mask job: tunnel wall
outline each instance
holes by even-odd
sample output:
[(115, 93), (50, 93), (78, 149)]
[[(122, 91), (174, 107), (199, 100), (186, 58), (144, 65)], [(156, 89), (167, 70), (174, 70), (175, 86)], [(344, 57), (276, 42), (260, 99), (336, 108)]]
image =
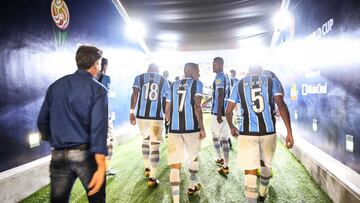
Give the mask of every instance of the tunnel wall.
[(129, 98), (130, 88), (123, 85), (131, 83), (136, 71), (130, 71), (132, 67), (121, 67), (127, 63), (122, 63), (123, 54), (113, 50), (123, 49), (132, 50), (139, 50), (138, 46), (132, 42), (126, 41), (122, 29), (124, 22), (111, 1), (65, 0), (69, 12), (60, 10), (65, 20), (69, 16), (71, 17), (66, 28), (66, 21), (60, 21), (56, 25), (51, 12), (52, 0), (35, 0), (29, 1), (15, 0), (2, 1), (0, 16), (0, 72), (1, 76), (0, 85), (0, 138), (1, 142), (0, 149), (0, 172), (29, 162), (50, 154), (50, 145), (46, 142), (41, 142), (39, 146), (30, 148), (28, 138), (29, 134), (37, 132), (36, 119), (46, 91), (49, 85), (57, 79), (65, 75), (75, 72), (77, 68), (75, 62), (75, 53), (79, 44), (92, 44), (104, 50), (104, 56), (110, 56), (109, 52), (113, 53), (109, 59), (109, 73), (114, 83), (112, 91), (117, 96), (110, 98), (111, 111), (116, 112), (115, 126), (119, 126), (128, 118), (120, 115), (128, 115), (129, 101), (119, 98)]
[[(334, 59), (333, 53), (326, 57), (327, 51), (336, 53), (338, 46), (340, 51), (336, 57), (341, 58), (347, 58), (354, 50), (346, 50), (344, 54), (340, 48), (344, 43), (337, 46), (332, 46), (330, 50), (319, 49), (324, 51), (324, 53), (316, 53), (314, 57), (322, 56), (311, 60), (317, 61), (304, 63), (302, 67), (287, 67), (287, 75), (281, 78), (284, 79), (286, 88), (286, 101), (288, 105), (292, 119), (293, 124), (313, 133), (307, 134), (300, 131), (294, 132), (297, 136), (301, 136), (311, 143), (359, 173), (360, 173), (360, 78), (360, 65), (359, 60), (346, 60), (342, 63), (337, 63), (342, 60)], [(290, 5), (289, 10), (292, 14), (295, 22), (293, 27), (294, 39), (288, 35), (279, 46), (299, 40), (309, 39), (335, 41), (342, 39), (355, 40), (354, 44), (359, 38), (360, 29), (358, 29), (360, 22), (360, 2), (355, 0), (319, 0), (315, 1), (309, 0), (297, 1), (293, 0)], [(300, 54), (295, 57), (304, 57)], [(354, 144), (351, 148), (351, 140)], [(309, 60), (311, 59), (305, 58), (302, 60)], [(337, 61), (333, 64), (331, 61)]]

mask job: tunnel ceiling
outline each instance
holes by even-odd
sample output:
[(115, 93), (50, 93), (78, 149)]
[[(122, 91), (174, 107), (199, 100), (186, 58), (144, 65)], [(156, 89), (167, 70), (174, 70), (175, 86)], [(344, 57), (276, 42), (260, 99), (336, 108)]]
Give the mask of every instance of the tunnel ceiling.
[(184, 51), (204, 50), (227, 49), (234, 49), (253, 42), (260, 42), (267, 47), (270, 43), (273, 29), (272, 19), (275, 12), (280, 9), (281, 0), (219, 0), (215, 1), (203, 0), (120, 0), (132, 20), (139, 20), (145, 24), (146, 28), (146, 32), (145, 41), (152, 52), (162, 48), (171, 48), (176, 47), (177, 50)]

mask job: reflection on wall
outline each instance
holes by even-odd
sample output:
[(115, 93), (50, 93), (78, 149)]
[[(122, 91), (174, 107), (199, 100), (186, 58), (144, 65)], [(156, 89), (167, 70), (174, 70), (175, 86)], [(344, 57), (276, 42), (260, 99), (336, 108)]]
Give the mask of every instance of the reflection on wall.
[[(2, 143), (0, 147), (0, 172), (40, 158), (50, 154), (50, 147), (47, 142), (38, 143), (37, 136), (36, 119), (46, 91), (49, 85), (57, 79), (76, 70), (75, 55), (78, 44), (93, 44), (103, 49), (105, 54), (109, 59), (111, 65), (109, 72), (113, 82), (113, 91), (116, 92), (116, 97), (110, 99), (111, 106), (117, 116), (115, 122), (118, 126), (127, 119), (128, 112), (129, 104), (129, 87), (125, 87), (125, 84), (132, 84), (132, 79), (137, 73), (135, 68), (142, 68), (143, 54), (136, 51), (131, 51), (130, 56), (121, 50), (137, 50), (138, 46), (124, 40), (122, 32), (123, 21), (111, 1), (93, 1), (79, 0), (73, 1), (63, 0), (58, 2), (65, 2), (71, 17), (66, 28), (63, 19), (57, 19), (58, 25), (54, 21), (50, 11), (52, 0), (39, 0), (31, 1), (7, 0), (2, 3), (0, 15), (0, 62), (0, 72), (1, 76), (0, 85), (0, 139)], [(32, 140), (33, 148), (30, 148), (29, 134), (33, 135)]]
[(360, 59), (357, 55), (360, 51), (360, 32), (358, 28), (360, 23), (360, 2), (348, 0), (332, 1), (320, 0), (315, 2), (310, 0), (298, 1), (294, 0), (290, 6), (290, 10), (295, 19), (295, 40), (286, 42), (276, 48), (275, 54), (279, 67), (286, 68), (286, 74), (280, 74), (286, 86), (286, 99), (289, 106), (293, 123), (299, 126), (307, 133), (295, 132), (298, 136), (302, 137), (343, 163), (360, 173), (360, 100)]

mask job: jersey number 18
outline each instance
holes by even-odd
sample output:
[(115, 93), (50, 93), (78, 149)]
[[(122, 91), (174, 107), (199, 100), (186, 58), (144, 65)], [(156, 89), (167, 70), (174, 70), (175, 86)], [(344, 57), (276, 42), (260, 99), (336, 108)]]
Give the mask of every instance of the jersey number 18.
[(158, 84), (156, 83), (146, 83), (145, 85), (144, 83), (145, 90), (145, 94), (144, 99), (147, 100), (148, 98), (152, 101), (157, 100), (158, 96)]

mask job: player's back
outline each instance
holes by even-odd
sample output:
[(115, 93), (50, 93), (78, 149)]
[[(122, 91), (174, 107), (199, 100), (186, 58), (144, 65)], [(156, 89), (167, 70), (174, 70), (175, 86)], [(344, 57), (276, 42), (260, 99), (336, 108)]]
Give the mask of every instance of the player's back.
[(273, 112), (273, 97), (280, 94), (278, 82), (275, 81), (268, 77), (264, 75), (258, 74), (250, 74), (238, 82), (238, 87), (234, 89), (238, 92), (241, 106), (243, 114), (243, 118), (239, 128), (240, 133), (247, 135), (263, 135), (275, 133), (275, 120), (274, 115), (270, 112)]
[(228, 99), (230, 95), (230, 81), (228, 77), (222, 72), (218, 73), (217, 72), (215, 79), (213, 83), (212, 90), (212, 105), (211, 114), (216, 115), (217, 115), (218, 101), (218, 89), (220, 88), (224, 89), (223, 104), (222, 106), (223, 110), (223, 115), (221, 116), (225, 116), (225, 110), (227, 106)]
[(157, 73), (144, 73), (139, 75), (135, 78), (134, 87), (139, 89), (139, 94), (137, 107), (137, 111), (136, 118), (149, 119), (162, 120), (163, 118), (162, 97), (165, 97), (167, 92), (169, 88), (165, 78)]
[(199, 81), (188, 78), (188, 79), (179, 80), (174, 82), (171, 87), (171, 98), (168, 99), (171, 101), (171, 112), (170, 127), (169, 132), (178, 133), (184, 133), (197, 132), (200, 130), (199, 127), (198, 122), (196, 118), (195, 111), (195, 96), (202, 96), (202, 83)]

